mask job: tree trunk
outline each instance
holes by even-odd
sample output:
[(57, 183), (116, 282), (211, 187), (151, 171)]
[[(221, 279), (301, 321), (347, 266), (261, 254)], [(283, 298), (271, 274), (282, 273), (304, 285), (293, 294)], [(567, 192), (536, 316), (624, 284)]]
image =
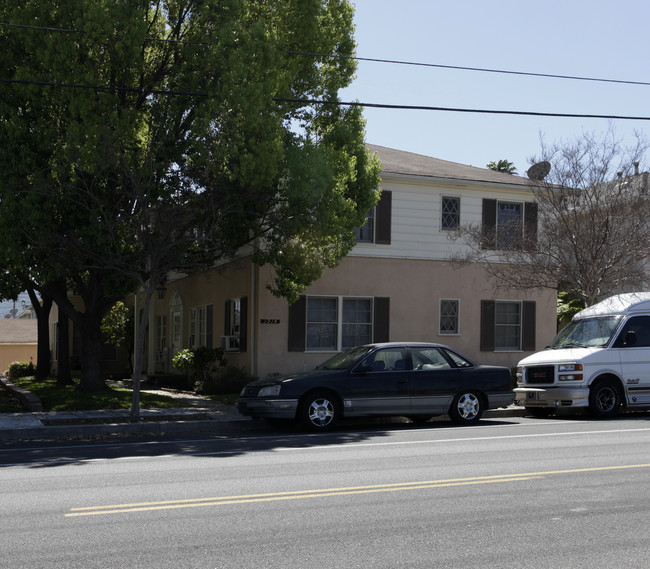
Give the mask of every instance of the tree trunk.
[[(149, 284), (145, 290), (144, 306), (142, 308), (142, 316), (139, 322), (136, 337), (136, 347), (134, 355), (133, 386), (132, 403), (130, 413), (130, 422), (139, 422), (140, 418), (140, 393), (142, 374), (147, 326), (150, 311), (152, 296), (155, 289)], [(137, 320), (137, 313), (135, 317)]]
[(70, 357), (69, 318), (63, 311), (59, 310), (58, 327), (58, 362), (57, 385), (70, 385), (73, 383), (71, 375)]
[(101, 333), (101, 321), (102, 315), (86, 312), (82, 316), (79, 320), (81, 324), (81, 344), (82, 362), (81, 377), (79, 389), (85, 391), (99, 391), (105, 389), (106, 385), (102, 373), (102, 369), (101, 365), (103, 341)]
[(35, 375), (37, 379), (46, 379), (50, 373), (50, 357), (49, 334), (49, 316), (53, 302), (51, 297), (45, 294), (42, 295), (42, 303), (39, 302), (35, 290), (32, 286), (28, 286), (27, 291), (34, 310), (37, 317), (37, 359)]

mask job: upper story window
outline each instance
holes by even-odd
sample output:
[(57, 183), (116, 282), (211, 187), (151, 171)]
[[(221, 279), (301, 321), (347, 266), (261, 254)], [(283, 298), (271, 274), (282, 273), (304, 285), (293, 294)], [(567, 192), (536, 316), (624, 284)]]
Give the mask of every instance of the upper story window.
[(379, 201), (376, 207), (370, 210), (367, 215), (367, 221), (361, 228), (356, 229), (356, 237), (357, 243), (391, 244), (392, 208), (392, 191), (383, 190)]
[(441, 213), (441, 229), (444, 231), (449, 231), (458, 229), (460, 225), (460, 198), (456, 197), (448, 197), (442, 196)]
[(535, 249), (537, 240), (537, 204), (533, 202), (514, 202), (492, 199), (484, 199), (482, 213), (482, 249), (504, 250), (509, 249), (523, 249), (529, 251)]
[(372, 208), (372, 209), (368, 211), (366, 223), (361, 227), (356, 230), (356, 239), (357, 243), (375, 243), (375, 216), (376, 208)]
[(520, 248), (523, 235), (523, 204), (521, 203), (498, 201), (497, 206), (496, 241), (496, 245), (497, 249), (509, 249)]

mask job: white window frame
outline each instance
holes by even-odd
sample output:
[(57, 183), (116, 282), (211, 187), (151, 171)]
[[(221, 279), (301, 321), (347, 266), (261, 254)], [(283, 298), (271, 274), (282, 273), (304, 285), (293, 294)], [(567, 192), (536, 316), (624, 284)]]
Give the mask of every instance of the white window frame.
[[(525, 206), (524, 202), (505, 200), (497, 200), (495, 226), (495, 246), (497, 250), (520, 248), (523, 242), (524, 230)], [(500, 238), (500, 229), (502, 230), (504, 224), (500, 222), (499, 218), (500, 208), (503, 205), (518, 206), (520, 215), (519, 222), (519, 235), (515, 236), (516, 242), (514, 243), (502, 243), (503, 237)]]
[[(521, 351), (523, 328), (523, 301), (495, 300), (494, 321), (494, 352), (516, 352)], [(518, 324), (507, 323), (499, 323), (499, 318), (498, 309), (499, 305), (516, 305), (518, 308)], [(497, 331), (501, 328), (512, 328), (516, 326), (518, 330), (517, 346), (498, 345), (499, 339), (499, 335)]]
[[(330, 295), (309, 295), (307, 298), (307, 306), (305, 312), (305, 351), (311, 353), (325, 353), (338, 352), (353, 346), (343, 346), (343, 329), (345, 324), (360, 324), (369, 327), (369, 341), (373, 342), (374, 320), (374, 297), (340, 295), (336, 296)], [(309, 305), (310, 299), (332, 299), (336, 300), (336, 321), (331, 323), (336, 327), (335, 335), (336, 337), (336, 346), (330, 347), (309, 347), (309, 324), (314, 322), (309, 322)], [(366, 323), (343, 322), (343, 306), (345, 300), (361, 300), (369, 302), (370, 314), (370, 322)]]
[(157, 361), (162, 361), (164, 358), (164, 354), (167, 348), (167, 317), (166, 313), (161, 315), (156, 315), (155, 322), (156, 320), (156, 357)]
[[(376, 206), (367, 211), (367, 218), (365, 223), (360, 227), (356, 229), (356, 244), (374, 244), (376, 239)], [(370, 239), (360, 239), (364, 229), (370, 224)]]
[[(440, 218), (440, 231), (454, 231), (460, 228), (461, 214), (461, 198), (457, 196), (441, 195), (440, 210), (441, 213)], [(457, 203), (457, 222), (455, 227), (445, 227), (443, 221), (444, 217), (449, 214), (444, 211), (445, 200), (455, 200)]]
[(201, 347), (207, 346), (207, 308), (212, 305), (210, 304), (198, 306), (190, 308), (190, 348), (194, 349)]

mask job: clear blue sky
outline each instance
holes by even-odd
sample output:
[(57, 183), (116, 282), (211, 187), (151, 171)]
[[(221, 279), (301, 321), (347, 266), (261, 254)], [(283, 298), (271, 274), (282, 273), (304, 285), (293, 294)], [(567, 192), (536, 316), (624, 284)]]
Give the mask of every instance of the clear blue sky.
[[(358, 57), (549, 74), (650, 82), (650, 3), (645, 0), (548, 0), (540, 2), (525, 0), (354, 0)], [(341, 93), (341, 100), (388, 104), (605, 115), (650, 116), (650, 86), (630, 85), (518, 76), (359, 61), (355, 82)], [(575, 138), (583, 132), (604, 132), (611, 122), (603, 119), (556, 118), (473, 114), (433, 111), (365, 109), (367, 142), (481, 167), (493, 160), (506, 159), (512, 161), (522, 176), (530, 165), (528, 159), (540, 152), (540, 132), (548, 143)], [(650, 133), (650, 121), (617, 121), (611, 123), (621, 139), (631, 141), (633, 130)]]

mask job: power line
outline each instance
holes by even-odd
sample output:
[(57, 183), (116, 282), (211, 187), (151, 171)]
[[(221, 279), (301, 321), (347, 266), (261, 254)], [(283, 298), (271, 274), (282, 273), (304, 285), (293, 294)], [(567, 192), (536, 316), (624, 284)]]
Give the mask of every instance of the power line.
[(413, 66), (428, 67), (445, 69), (480, 72), (526, 76), (548, 78), (574, 80), (634, 85), (650, 86), (650, 82), (623, 80), (577, 76), (515, 71), (474, 67), (456, 66), (441, 64), (405, 61), (385, 59), (369, 58), (331, 54), (323, 54), (299, 51), (289, 51), (288, 53), (296, 55), (305, 55), (317, 57), (348, 59), (360, 61)]
[[(401, 110), (412, 110), (504, 115), (533, 116), (563, 118), (582, 118), (620, 120), (650, 121), (650, 117), (613, 115), (564, 113), (506, 110), (458, 108), (420, 105), (398, 105), (352, 101), (348, 102), (313, 99), (283, 98), (276, 98), (272, 100), (277, 103), (287, 103), (298, 104), (302, 106), (311, 105), (323, 105)], [(42, 86), (45, 87), (85, 89), (109, 93), (119, 91), (150, 95), (163, 95), (208, 98), (212, 96), (208, 93), (200, 92), (165, 90), (112, 86), (99, 86), (79, 84), (26, 80), (0, 78), (0, 83)]]
[(650, 117), (621, 116), (617, 115), (582, 114), (524, 111), (480, 109), (468, 109), (448, 107), (427, 106), (419, 105), (399, 105), (351, 102), (326, 101), (309, 99), (287, 99), (275, 98), (274, 101), (279, 102), (291, 102), (305, 104), (313, 104), (373, 108), (400, 110), (411, 110), (436, 111), (491, 114), (550, 117), (563, 118), (586, 118), (628, 120), (637, 120), (650, 121)]
[[(325, 54), (306, 51), (290, 50), (286, 53), (293, 55), (302, 55), (321, 58), (346, 59), (357, 61), (389, 64), (455, 70), (522, 76), (606, 83), (645, 86), (650, 86), (650, 82), (589, 77), (544, 73), (485, 68), (466, 66), (457, 66), (442, 64), (362, 57), (333, 54)], [(15, 24), (0, 22), (0, 26), (60, 33), (82, 33), (84, 32), (72, 29)], [(211, 45), (210, 42), (205, 42), (148, 37), (146, 41), (184, 44)]]

